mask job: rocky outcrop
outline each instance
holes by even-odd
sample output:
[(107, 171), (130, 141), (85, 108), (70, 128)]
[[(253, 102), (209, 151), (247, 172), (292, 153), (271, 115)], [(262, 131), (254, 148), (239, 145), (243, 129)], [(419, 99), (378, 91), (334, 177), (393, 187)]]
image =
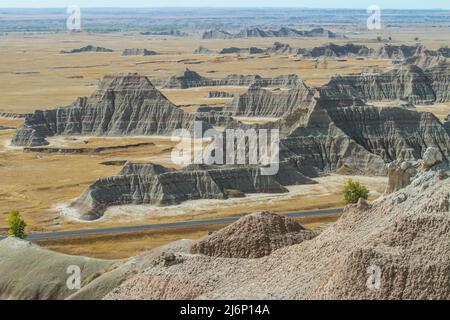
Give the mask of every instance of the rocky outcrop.
[(269, 47), (266, 51), (266, 53), (273, 54), (288, 55), (295, 54), (297, 53), (297, 49), (292, 48), (289, 44), (284, 44), (279, 42), (275, 42), (272, 47)]
[(215, 110), (201, 111), (197, 110), (195, 114), (198, 119), (212, 126), (216, 127), (227, 127), (235, 123), (239, 123), (233, 119), (233, 117), (232, 113)]
[(434, 84), (437, 82), (430, 79), (429, 75), (420, 68), (413, 65), (405, 65), (383, 73), (379, 72), (368, 73), (364, 73), (356, 75), (340, 76), (334, 76), (326, 86), (321, 89), (321, 94), (326, 97), (340, 97), (343, 99), (348, 99), (355, 98), (367, 101), (398, 100), (405, 100), (415, 104), (430, 104), (436, 102), (443, 102), (447, 99), (441, 92), (443, 86), (438, 86)]
[(154, 51), (143, 48), (131, 48), (129, 49), (125, 49), (122, 54), (122, 56), (146, 56), (157, 55), (158, 53)]
[(445, 119), (443, 123), (444, 127), (449, 135), (450, 135), (450, 114), (449, 114), (446, 119)]
[(233, 189), (245, 193), (283, 193), (288, 191), (283, 185), (304, 184), (310, 184), (314, 182), (299, 172), (291, 162), (283, 162), (277, 175), (271, 176), (262, 176), (258, 166), (209, 166), (205, 165), (191, 166), (177, 171), (153, 164), (138, 164), (128, 163), (117, 176), (100, 179), (91, 185), (71, 206), (79, 212), (80, 219), (91, 220), (100, 218), (107, 208), (114, 205), (135, 204), (143, 204), (166, 205), (177, 204), (187, 200), (204, 199), (226, 199), (228, 195), (226, 190)]
[(220, 91), (209, 91), (208, 94), (207, 98), (233, 98), (234, 96), (234, 94), (228, 92)]
[(100, 53), (109, 52), (113, 52), (113, 50), (107, 48), (90, 45), (86, 46), (81, 48), (69, 50), (62, 50), (61, 49), (60, 54), (70, 54), (88, 52), (95, 52)]
[(202, 46), (199, 46), (199, 47), (195, 49), (193, 53), (196, 54), (212, 54), (216, 52), (214, 51)]
[(309, 49), (298, 49), (297, 54), (308, 58), (331, 57), (336, 58), (350, 56), (350, 55), (366, 57), (373, 54), (373, 50), (363, 45), (356, 45), (351, 43), (343, 45), (338, 45), (331, 43), (324, 46), (316, 47)]
[[(17, 146), (36, 146), (49, 144), (45, 139), (47, 136), (66, 135), (124, 136), (139, 135), (171, 135), (175, 129), (185, 129), (192, 130), (196, 119), (194, 115), (184, 112), (172, 103), (151, 84), (148, 78), (136, 74), (105, 76), (98, 88), (89, 98), (79, 98), (71, 106), (43, 111), (38, 110), (31, 115), (27, 116), (22, 127), (18, 129), (11, 143)], [(205, 128), (210, 127), (204, 123)]]
[(330, 31), (323, 28), (316, 28), (309, 30), (297, 30), (292, 28), (284, 27), (277, 30), (264, 30), (255, 26), (250, 28), (242, 29), (237, 33), (233, 34), (222, 30), (212, 30), (204, 32), (202, 38), (205, 39), (222, 39), (245, 38), (254, 38), (283, 37), (308, 38), (336, 38), (345, 37)]
[(420, 45), (416, 45), (412, 46), (404, 45), (396, 46), (398, 45), (386, 45), (382, 47), (381, 47), (376, 54), (377, 57), (386, 59), (397, 60), (402, 60), (413, 57), (414, 56), (421, 50), (424, 48)]
[(167, 268), (161, 266), (149, 269), (129, 279), (108, 295), (107, 299), (288, 299), (296, 300), (303, 299), (450, 299), (450, 267), (448, 239), (450, 235), (449, 202), (450, 179), (442, 179), (438, 171), (432, 170), (417, 175), (410, 185), (399, 191), (362, 205), (351, 205), (346, 208), (338, 221), (327, 228), (313, 239), (279, 249), (264, 257), (257, 259), (242, 259), (214, 257), (202, 255), (180, 254), (183, 262)]
[(307, 87), (305, 83), (300, 80), (299, 79), (297, 85), (288, 89), (274, 92), (261, 88), (258, 84), (252, 85), (246, 93), (236, 98), (226, 109), (231, 111), (234, 115), (241, 116), (264, 117), (281, 117), (291, 113), (298, 108), (307, 107), (312, 103), (315, 91)]
[(169, 29), (171, 30), (163, 31), (154, 31), (142, 32), (139, 34), (143, 35), (147, 35), (164, 36), (175, 36), (182, 37), (187, 36), (189, 35), (185, 32), (179, 30), (173, 29)]
[(5, 118), (21, 119), (24, 118), (30, 114), (26, 114), (10, 113), (0, 113), (0, 117)]
[(385, 194), (389, 194), (395, 192), (404, 188), (410, 184), (411, 178), (415, 175), (417, 170), (416, 166), (413, 162), (407, 161), (397, 160), (392, 162), (388, 166), (388, 185), (386, 189)]
[(247, 215), (241, 218), (236, 222), (198, 241), (191, 247), (190, 252), (194, 254), (201, 254), (214, 257), (233, 258), (258, 258), (269, 255), (274, 251), (283, 247), (294, 245), (313, 238), (317, 233), (307, 229), (302, 226), (293, 219), (268, 212), (261, 212)]
[(257, 84), (261, 87), (283, 87), (296, 85), (298, 81), (298, 76), (293, 74), (289, 75), (278, 76), (273, 78), (265, 78), (258, 75), (245, 75), (231, 74), (222, 79), (213, 79), (202, 76), (196, 72), (188, 69), (186, 69), (183, 73), (169, 78), (168, 80), (158, 80), (154, 81), (166, 89), (183, 89), (210, 86), (249, 86), (253, 84)]
[(25, 147), (23, 152), (35, 152), (39, 153), (60, 154), (82, 154), (93, 153), (91, 154), (99, 153), (107, 151), (119, 150), (136, 148), (148, 146), (152, 146), (156, 145), (152, 142), (143, 142), (141, 143), (130, 144), (115, 146), (96, 147), (90, 148), (68, 148), (46, 147)]
[(210, 31), (205, 31), (202, 36), (202, 39), (232, 39), (234, 36), (230, 33), (227, 32), (223, 30), (208, 30)]
[(225, 48), (220, 51), (219, 54), (258, 54), (265, 53), (265, 50), (260, 48), (254, 47), (247, 48), (229, 47), (230, 48)]
[(212, 80), (207, 78), (200, 75), (196, 72), (187, 68), (181, 74), (170, 77), (167, 81), (163, 86), (163, 88), (178, 89), (185, 89), (189, 88), (207, 86)]

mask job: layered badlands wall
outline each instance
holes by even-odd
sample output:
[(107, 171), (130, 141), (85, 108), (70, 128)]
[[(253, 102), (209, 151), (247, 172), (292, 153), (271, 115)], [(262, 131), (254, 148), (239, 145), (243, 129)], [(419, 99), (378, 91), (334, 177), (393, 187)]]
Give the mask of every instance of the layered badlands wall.
[[(147, 77), (134, 74), (115, 76), (105, 76), (98, 88), (89, 98), (78, 98), (71, 106), (43, 111), (39, 110), (26, 117), (24, 124), (16, 133), (12, 140), (12, 144), (19, 146), (36, 146), (48, 144), (46, 137), (61, 135), (127, 136), (150, 135), (171, 135), (175, 129), (193, 130), (195, 121), (201, 121), (193, 114), (186, 113), (172, 103), (152, 85)], [(209, 124), (203, 123), (204, 130), (210, 128)]]

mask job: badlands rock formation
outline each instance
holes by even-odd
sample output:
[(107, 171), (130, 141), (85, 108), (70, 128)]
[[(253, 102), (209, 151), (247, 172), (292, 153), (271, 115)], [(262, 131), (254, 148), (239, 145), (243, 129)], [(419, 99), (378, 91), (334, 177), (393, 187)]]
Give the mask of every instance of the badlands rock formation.
[(246, 93), (234, 99), (234, 100), (226, 109), (231, 111), (234, 115), (241, 116), (268, 117), (281, 117), (291, 113), (298, 108), (306, 108), (313, 102), (315, 93), (313, 89), (308, 88), (304, 82), (299, 79), (296, 86), (281, 91), (273, 92), (262, 88), (257, 84), (252, 85)]
[[(45, 138), (50, 136), (65, 135), (127, 136), (134, 135), (171, 135), (175, 129), (185, 128), (191, 131), (196, 119), (195, 115), (186, 113), (174, 105), (151, 84), (148, 78), (135, 74), (105, 76), (98, 88), (90, 97), (78, 98), (71, 106), (42, 111), (36, 111), (31, 115), (27, 116), (23, 125), (16, 133), (12, 140), (12, 144), (19, 146), (35, 146), (48, 144)], [(208, 128), (207, 123), (203, 128)]]
[(445, 129), (446, 129), (447, 132), (450, 136), (450, 114), (449, 114), (446, 119), (445, 119), (443, 124)]
[(260, 48), (254, 47), (247, 48), (229, 47), (230, 48), (225, 48), (220, 51), (219, 54), (260, 54), (265, 52), (265, 50)]
[(450, 235), (450, 222), (449, 199), (450, 181), (448, 167), (446, 176), (433, 168), (418, 174), (409, 186), (371, 202), (348, 206), (339, 220), (313, 239), (276, 250), (269, 255), (258, 259), (223, 258), (182, 253), (176, 256), (178, 263), (168, 266), (159, 264), (131, 278), (107, 295), (107, 299), (337, 299), (450, 299), (450, 248), (448, 240)]
[(426, 104), (446, 102), (448, 98), (449, 79), (447, 73), (444, 74), (430, 71), (425, 71), (414, 65), (402, 65), (386, 72), (382, 72), (364, 73), (356, 75), (340, 76), (334, 76), (321, 92), (323, 96), (331, 96), (344, 98), (351, 97), (367, 101), (397, 100), (399, 99), (409, 101), (414, 104)]
[(125, 49), (122, 54), (122, 56), (146, 56), (157, 55), (158, 53), (154, 51), (143, 48), (131, 48), (129, 49)]
[(224, 199), (228, 198), (227, 190), (237, 190), (243, 193), (284, 193), (289, 191), (283, 186), (298, 184), (314, 184), (314, 181), (306, 177), (297, 169), (295, 164), (287, 161), (280, 164), (279, 173), (273, 176), (267, 176), (261, 175), (260, 166), (209, 166), (205, 165), (189, 166), (181, 170), (174, 170), (150, 163), (144, 164), (128, 163), (117, 176), (99, 179), (88, 188), (71, 206), (78, 211), (81, 219), (92, 220), (100, 218), (108, 207), (115, 205), (134, 204), (147, 204), (164, 205), (177, 204), (187, 200), (204, 199)]
[(209, 91), (208, 94), (207, 98), (233, 98), (234, 96), (234, 94), (228, 92), (220, 91)]
[(298, 55), (310, 58), (328, 57), (332, 57), (336, 58), (341, 57), (345, 57), (350, 55), (361, 56), (366, 57), (372, 54), (374, 51), (363, 45), (356, 45), (351, 43), (344, 45), (338, 45), (331, 43), (324, 46), (316, 47), (309, 49), (298, 49), (297, 53)]
[[(403, 189), (382, 196), (374, 201), (361, 201), (357, 204), (347, 206), (339, 220), (315, 236), (287, 219), (271, 214), (254, 214), (243, 218), (238, 222), (197, 242), (186, 240), (178, 241), (143, 253), (128, 260), (110, 261), (70, 256), (49, 251), (25, 241), (11, 238), (0, 241), (0, 272), (0, 298), (7, 299), (271, 299), (450, 299), (450, 248), (448, 240), (450, 235), (450, 167), (434, 158), (436, 163), (431, 168), (419, 167), (419, 171)], [(79, 265), (83, 271), (82, 289), (75, 291), (66, 289), (67, 269), (71, 265)], [(162, 168), (140, 168), (157, 174)], [(251, 256), (257, 253), (258, 258), (242, 258), (243, 254)], [(127, 172), (135, 172), (137, 168), (128, 167)], [(306, 237), (294, 241), (302, 232)], [(425, 151), (431, 156), (437, 153)], [(252, 250), (247, 249), (246, 242)]]
[(211, 50), (203, 46), (199, 46), (199, 47), (195, 49), (193, 53), (196, 54), (212, 54), (216, 52), (213, 50)]
[(214, 257), (233, 258), (258, 258), (269, 255), (274, 251), (280, 248), (300, 243), (306, 240), (310, 240), (318, 234), (316, 232), (306, 229), (299, 224), (293, 219), (267, 212), (263, 212), (246, 215), (236, 222), (198, 241), (191, 247), (190, 252), (196, 254), (201, 254)]
[(293, 74), (279, 76), (272, 78), (264, 78), (258, 75), (245, 75), (231, 74), (222, 79), (213, 79), (202, 76), (196, 72), (189, 69), (186, 69), (183, 73), (173, 76), (166, 80), (156, 80), (164, 89), (184, 89), (208, 86), (249, 86), (255, 83), (262, 87), (284, 87), (294, 85), (298, 82), (298, 76)]
[(88, 52), (113, 52), (113, 50), (107, 48), (90, 45), (80, 48), (76, 49), (74, 49), (66, 51), (67, 50), (62, 50), (61, 49), (60, 54), (70, 54)]
[(234, 34), (227, 32), (223, 30), (212, 30), (204, 32), (202, 38), (205, 39), (222, 39), (243, 38), (258, 37), (256, 38), (279, 37), (286, 37), (307, 38), (314, 37), (329, 38), (333, 38), (344, 37), (323, 28), (316, 28), (309, 30), (298, 30), (291, 28), (283, 27), (278, 30), (265, 30), (255, 27), (240, 30), (238, 33)]

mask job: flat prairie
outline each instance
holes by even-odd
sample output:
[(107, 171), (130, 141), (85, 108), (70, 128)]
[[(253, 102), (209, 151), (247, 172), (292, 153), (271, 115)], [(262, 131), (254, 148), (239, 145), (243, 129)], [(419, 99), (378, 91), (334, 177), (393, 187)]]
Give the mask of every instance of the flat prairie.
[[(0, 35), (0, 113), (30, 113), (37, 109), (49, 109), (70, 104), (79, 96), (90, 95), (105, 74), (138, 72), (151, 78), (166, 78), (182, 72), (188, 68), (210, 78), (222, 78), (230, 74), (256, 74), (266, 77), (296, 74), (310, 86), (324, 85), (332, 75), (350, 74), (373, 68), (387, 69), (393, 66), (389, 60), (348, 58), (320, 60), (318, 64), (313, 60), (290, 56), (277, 55), (193, 54), (194, 50), (201, 45), (216, 52), (226, 47), (271, 47), (275, 41), (289, 44), (293, 47), (309, 48), (326, 44), (330, 39), (312, 38), (299, 39), (287, 38), (255, 38), (224, 40), (204, 40), (197, 38), (140, 35), (136, 33), (82, 33), (69, 34), (24, 34), (14, 33)], [(100, 221), (86, 223), (64, 217), (58, 208), (78, 197), (96, 179), (117, 174), (122, 166), (102, 164), (111, 161), (150, 161), (172, 167), (170, 153), (174, 145), (170, 140), (157, 137), (111, 138), (79, 137), (61, 137), (50, 139), (54, 147), (88, 148), (99, 146), (119, 146), (152, 141), (154, 145), (104, 151), (99, 153), (70, 155), (28, 152), (8, 145), (15, 130), (0, 130), (0, 232), (6, 230), (6, 213), (12, 210), (21, 210), (30, 231), (48, 231), (143, 223), (156, 223), (237, 215), (260, 210), (283, 212), (342, 206), (341, 189), (348, 177), (335, 175), (320, 178), (317, 185), (295, 187), (289, 195), (256, 195), (228, 202), (196, 202), (157, 210), (151, 207), (129, 208), (113, 208)], [(186, 111), (193, 112), (199, 104), (221, 106), (232, 99), (206, 99), (209, 90), (219, 90), (237, 94), (245, 93), (246, 87), (205, 87), (182, 90), (162, 90), (166, 97)], [(417, 36), (428, 47), (435, 49), (448, 43), (450, 36), (438, 28), (422, 30), (418, 34), (415, 28), (397, 29), (391, 44), (414, 44)], [(353, 42), (376, 48), (385, 44), (376, 40), (377, 34), (387, 38), (391, 31), (382, 29), (378, 34), (342, 29), (349, 35), (349, 39), (331, 39), (333, 43), (341, 44)], [(79, 48), (88, 44), (113, 49), (111, 53), (60, 54), (61, 50)], [(387, 179), (361, 177), (361, 181), (369, 185), (373, 198), (383, 191)], [(419, 110), (434, 112), (442, 120), (450, 111), (449, 103), (433, 106), (418, 106)], [(125, 48), (145, 48), (161, 54), (152, 56), (121, 56)], [(22, 119), (0, 118), (0, 125), (16, 127), (22, 123)], [(262, 123), (271, 119), (241, 119), (247, 123)], [(260, 196), (266, 199), (261, 202)]]

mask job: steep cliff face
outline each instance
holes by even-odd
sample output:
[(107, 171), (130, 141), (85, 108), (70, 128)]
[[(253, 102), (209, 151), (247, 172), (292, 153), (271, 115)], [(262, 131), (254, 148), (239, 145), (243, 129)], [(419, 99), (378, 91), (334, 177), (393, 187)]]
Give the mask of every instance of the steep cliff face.
[(341, 57), (345, 57), (350, 55), (363, 56), (365, 57), (373, 54), (373, 50), (363, 45), (356, 45), (351, 43), (343, 45), (337, 45), (333, 43), (323, 46), (316, 47), (309, 49), (299, 49), (296, 54), (306, 57), (311, 58), (328, 57), (332, 57), (336, 58)]
[(281, 117), (294, 111), (295, 109), (305, 107), (312, 103), (314, 95), (314, 90), (308, 88), (304, 82), (299, 80), (295, 87), (277, 92), (276, 93), (262, 88), (257, 84), (250, 87), (246, 93), (234, 99), (234, 100), (226, 109), (231, 111), (235, 115), (242, 116), (265, 117)]
[[(106, 76), (100, 84), (98, 89), (88, 98), (79, 98), (71, 106), (43, 111), (39, 110), (26, 117), (24, 124), (12, 139), (13, 144), (19, 146), (33, 146), (46, 144), (45, 138), (49, 136), (62, 135), (87, 135), (110, 136), (145, 135), (170, 135), (176, 129), (183, 128), (192, 130), (196, 116), (184, 112), (172, 103), (154, 87), (146, 77), (134, 74), (120, 76)], [(210, 127), (205, 124), (206, 128)]]
[(279, 174), (272, 176), (262, 176), (258, 166), (192, 166), (176, 171), (152, 164), (138, 164), (128, 163), (117, 176), (99, 179), (88, 188), (71, 206), (78, 210), (81, 219), (88, 220), (99, 219), (108, 207), (115, 205), (134, 204), (147, 204), (164, 205), (177, 204), (187, 200), (202, 199), (225, 199), (229, 196), (226, 191), (231, 189), (246, 193), (283, 193), (288, 191), (283, 185), (302, 184), (309, 184), (314, 182), (300, 173), (290, 162), (281, 163)]
[(271, 87), (278, 86), (282, 87), (295, 85), (298, 80), (298, 76), (293, 74), (279, 76), (272, 78), (265, 78), (258, 75), (245, 75), (231, 74), (222, 79), (213, 79), (202, 76), (196, 72), (188, 69), (187, 69), (182, 73), (165, 80), (160, 79), (155, 81), (164, 88), (169, 89), (183, 89), (210, 86), (249, 86), (256, 83), (262, 87)]
[(210, 31), (205, 31), (202, 36), (202, 39), (232, 39), (233, 37), (233, 35), (223, 30), (208, 30)]
[(311, 37), (330, 38), (338, 38), (343, 36), (337, 34), (329, 30), (322, 28), (314, 28), (310, 30), (297, 30), (292, 28), (284, 27), (277, 30), (264, 30), (255, 26), (250, 28), (243, 29), (238, 32), (233, 34), (223, 30), (210, 30), (204, 32), (202, 38), (205, 39), (221, 39), (244, 38), (248, 38), (255, 37), (259, 38), (276, 37), (286, 37), (307, 38)]
[(392, 161), (397, 159), (412, 160), (420, 159), (427, 147), (437, 147), (445, 158), (449, 158), (450, 146), (450, 137), (438, 119), (431, 113), (421, 113), (401, 108), (382, 108), (365, 106), (363, 107), (356, 107), (335, 108), (328, 109), (328, 113), (333, 120), (334, 124), (365, 149), (380, 156), (387, 161)]
[(365, 73), (357, 75), (341, 76), (335, 76), (330, 81), (321, 91), (322, 96), (327, 97), (331, 96), (344, 98), (347, 97), (352, 97), (367, 101), (395, 100), (399, 99), (409, 101), (415, 104), (427, 104), (435, 102), (438, 95), (443, 95), (439, 92), (436, 92), (437, 87), (433, 86), (434, 81), (419, 67), (412, 65), (405, 65), (383, 73), (373, 72), (375, 73)]
[(280, 142), (280, 159), (295, 159), (304, 174), (310, 175), (339, 170), (361, 174), (383, 175), (387, 173), (385, 164), (394, 160), (414, 160), (421, 159), (426, 148), (434, 147), (441, 153), (444, 160), (449, 162), (450, 144), (450, 138), (445, 128), (432, 113), (421, 113), (401, 108), (383, 108), (364, 105), (339, 105), (334, 100), (321, 97), (307, 108), (301, 108), (290, 114), (283, 117), (280, 121), (267, 125), (268, 128), (278, 128), (283, 137)]
[(450, 135), (450, 113), (446, 118), (443, 123), (443, 125), (449, 135)]
[(422, 50), (422, 46), (418, 45), (413, 46), (403, 45), (398, 46), (396, 45), (386, 45), (382, 47), (381, 47), (376, 54), (377, 57), (386, 59), (401, 60), (412, 57), (413, 56), (417, 54), (419, 50)]

